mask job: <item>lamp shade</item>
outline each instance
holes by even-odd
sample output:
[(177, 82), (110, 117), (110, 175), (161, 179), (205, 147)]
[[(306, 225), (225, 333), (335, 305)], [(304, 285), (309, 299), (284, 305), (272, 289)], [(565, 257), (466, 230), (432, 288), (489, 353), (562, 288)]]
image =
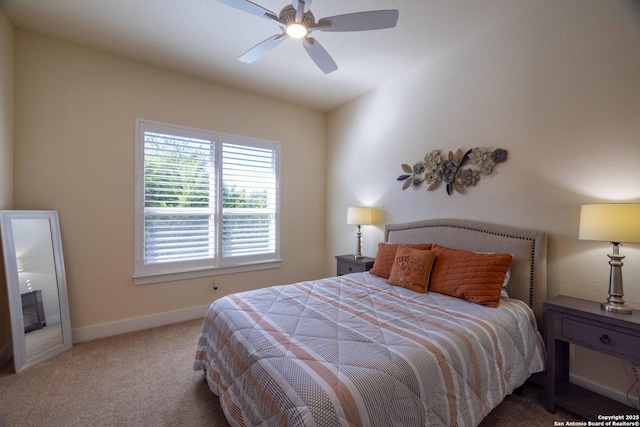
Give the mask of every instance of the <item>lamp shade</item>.
[(347, 217), (347, 224), (368, 225), (372, 224), (372, 209), (368, 207), (349, 207)]
[(584, 240), (594, 240), (599, 241), (636, 243), (640, 241), (640, 204), (632, 204), (620, 203), (618, 204), (599, 204), (583, 205), (581, 209), (579, 233), (579, 239)]

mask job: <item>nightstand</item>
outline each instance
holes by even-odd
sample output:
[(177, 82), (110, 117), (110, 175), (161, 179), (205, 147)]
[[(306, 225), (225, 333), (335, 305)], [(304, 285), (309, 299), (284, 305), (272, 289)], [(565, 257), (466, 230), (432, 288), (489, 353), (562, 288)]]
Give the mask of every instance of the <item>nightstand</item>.
[(555, 410), (555, 404), (589, 420), (595, 421), (599, 415), (639, 414), (638, 410), (587, 390), (569, 382), (569, 343), (596, 351), (611, 355), (640, 365), (640, 312), (635, 310), (630, 314), (621, 314), (604, 311), (600, 307), (600, 303), (566, 296), (558, 296), (545, 302), (546, 314), (547, 365), (546, 370), (546, 391), (545, 408), (552, 414)]
[(373, 267), (374, 262), (375, 258), (365, 257), (357, 259), (352, 255), (340, 255), (335, 257), (337, 261), (337, 275), (340, 276), (346, 274), (357, 272), (365, 272), (369, 270)]
[(46, 326), (46, 322), (44, 314), (41, 290), (36, 290), (21, 294), (22, 306), (24, 329), (25, 333), (30, 332), (34, 330), (41, 329)]

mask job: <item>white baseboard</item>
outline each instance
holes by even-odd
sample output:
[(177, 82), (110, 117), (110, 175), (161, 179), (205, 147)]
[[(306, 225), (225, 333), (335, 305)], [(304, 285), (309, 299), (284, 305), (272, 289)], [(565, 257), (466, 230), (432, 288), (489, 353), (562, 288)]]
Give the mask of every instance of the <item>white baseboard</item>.
[(5, 347), (0, 350), (0, 369), (2, 369), (9, 361), (12, 357), (12, 348), (10, 344), (6, 344)]
[[(617, 390), (594, 382), (585, 378), (574, 374), (570, 374), (570, 382), (581, 387), (599, 394), (626, 405), (629, 405), (626, 395), (624, 391)], [(630, 396), (633, 401), (634, 397), (637, 403), (637, 398), (632, 390)]]
[(61, 317), (60, 313), (58, 313), (52, 316), (45, 317), (45, 321), (47, 325), (53, 325), (53, 324), (61, 322)]
[(205, 305), (151, 315), (91, 326), (74, 329), (72, 331), (72, 336), (73, 342), (82, 342), (130, 332), (186, 321), (198, 318), (203, 318), (209, 305)]

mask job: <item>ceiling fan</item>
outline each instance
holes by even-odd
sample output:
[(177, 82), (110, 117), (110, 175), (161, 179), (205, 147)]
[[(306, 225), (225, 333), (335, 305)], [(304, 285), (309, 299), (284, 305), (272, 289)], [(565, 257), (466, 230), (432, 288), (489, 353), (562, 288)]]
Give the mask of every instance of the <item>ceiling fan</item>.
[(251, 63), (261, 58), (289, 37), (301, 39), (305, 49), (313, 61), (326, 75), (339, 68), (327, 51), (313, 38), (308, 35), (314, 31), (341, 32), (375, 30), (395, 27), (399, 16), (399, 10), (388, 10), (368, 11), (334, 16), (323, 18), (316, 22), (313, 13), (309, 10), (312, 0), (293, 0), (292, 5), (285, 6), (278, 15), (248, 0), (217, 0), (225, 4), (271, 21), (280, 27), (283, 32), (267, 39), (250, 49), (237, 59), (246, 63)]

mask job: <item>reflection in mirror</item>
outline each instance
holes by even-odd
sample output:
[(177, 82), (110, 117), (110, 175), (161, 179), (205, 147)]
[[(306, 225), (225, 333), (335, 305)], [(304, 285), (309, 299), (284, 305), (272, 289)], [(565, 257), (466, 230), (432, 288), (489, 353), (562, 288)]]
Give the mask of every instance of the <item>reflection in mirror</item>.
[(26, 358), (33, 356), (52, 346), (62, 344), (62, 330), (60, 326), (60, 311), (50, 226), (48, 218), (12, 219), (11, 224), (13, 233), (22, 306), (26, 349)]
[(16, 372), (58, 354), (72, 346), (66, 287), (66, 283), (57, 213), (53, 211), (0, 211), (0, 228), (2, 239), (12, 325), (12, 336), (14, 355), (14, 364)]

